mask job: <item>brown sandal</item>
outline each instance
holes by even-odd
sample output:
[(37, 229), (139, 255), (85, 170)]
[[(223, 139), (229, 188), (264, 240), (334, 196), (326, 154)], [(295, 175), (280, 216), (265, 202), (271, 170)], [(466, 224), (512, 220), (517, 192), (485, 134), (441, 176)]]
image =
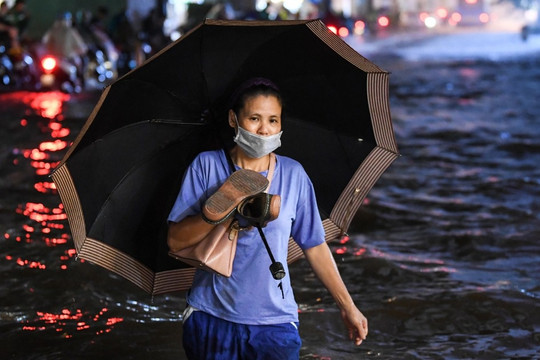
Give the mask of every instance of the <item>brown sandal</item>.
[(268, 180), (259, 173), (252, 170), (245, 169), (241, 169), (234, 172), (214, 194), (207, 199), (203, 207), (202, 216), (205, 221), (211, 224), (219, 224), (225, 221), (234, 214), (237, 206), (246, 198), (264, 191), (268, 185)]
[(265, 193), (259, 193), (243, 200), (237, 208), (239, 215), (248, 221), (249, 224), (256, 226), (265, 227), (269, 222), (274, 220), (278, 217), (280, 209), (281, 201), (280, 195), (276, 195)]

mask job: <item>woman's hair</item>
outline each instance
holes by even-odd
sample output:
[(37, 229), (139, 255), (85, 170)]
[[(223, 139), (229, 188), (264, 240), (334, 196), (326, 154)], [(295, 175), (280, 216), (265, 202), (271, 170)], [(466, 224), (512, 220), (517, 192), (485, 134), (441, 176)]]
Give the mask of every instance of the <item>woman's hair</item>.
[(277, 98), (278, 102), (282, 105), (282, 97), (279, 88), (273, 82), (265, 78), (260, 77), (256, 78), (253, 78), (246, 81), (239, 86), (234, 93), (231, 99), (231, 104), (230, 108), (238, 115), (239, 110), (243, 108), (248, 98), (260, 95), (269, 96), (273, 96)]

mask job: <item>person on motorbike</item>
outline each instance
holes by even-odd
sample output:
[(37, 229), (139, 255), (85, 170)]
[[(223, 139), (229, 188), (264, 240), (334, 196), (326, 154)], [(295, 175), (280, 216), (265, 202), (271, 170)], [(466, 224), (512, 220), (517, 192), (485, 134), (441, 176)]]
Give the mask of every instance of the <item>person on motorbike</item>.
[(72, 23), (72, 16), (70, 12), (65, 12), (54, 22), (52, 26), (45, 34), (42, 39), (42, 42), (48, 54), (53, 55), (58, 58), (64, 59), (72, 63), (77, 68), (77, 76), (81, 83), (84, 81), (84, 58), (87, 54), (88, 48), (87, 44)]
[(10, 17), (8, 16), (10, 9), (5, 1), (0, 4), (0, 44), (6, 44), (8, 48), (8, 53), (11, 55), (15, 55), (21, 53), (21, 49), (19, 41), (19, 30), (15, 25), (10, 22)]
[(6, 14), (5, 17), (9, 23), (17, 28), (19, 36), (24, 33), (28, 25), (30, 20), (30, 16), (26, 8), (25, 0), (16, 0), (12, 8), (9, 9)]

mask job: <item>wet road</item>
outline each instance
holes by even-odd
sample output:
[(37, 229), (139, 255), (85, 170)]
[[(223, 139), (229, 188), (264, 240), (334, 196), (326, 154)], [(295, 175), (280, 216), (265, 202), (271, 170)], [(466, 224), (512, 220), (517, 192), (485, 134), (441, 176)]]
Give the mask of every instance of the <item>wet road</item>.
[[(403, 61), (395, 54), (376, 54), (371, 58), (391, 73), (391, 108), (402, 157), (386, 172), (368, 196), (369, 201), (357, 215), (348, 241), (332, 245), (338, 264), (354, 298), (371, 322), (369, 339), (358, 349), (349, 344), (334, 304), (302, 260), (294, 264), (291, 270), (300, 308), (301, 332), (304, 342), (301, 359), (528, 359), (537, 357), (540, 349), (540, 246), (537, 239), (540, 234), (540, 127), (537, 122), (540, 117), (540, 57), (504, 60)], [(0, 293), (0, 356), (7, 359), (183, 359), (180, 336), (181, 332), (180, 313), (184, 305), (182, 294), (150, 297), (126, 281), (98, 267), (77, 261), (60, 201), (48, 176), (80, 129), (95, 103), (99, 94), (67, 95), (59, 93), (17, 93), (0, 94), (1, 131), (0, 206)]]

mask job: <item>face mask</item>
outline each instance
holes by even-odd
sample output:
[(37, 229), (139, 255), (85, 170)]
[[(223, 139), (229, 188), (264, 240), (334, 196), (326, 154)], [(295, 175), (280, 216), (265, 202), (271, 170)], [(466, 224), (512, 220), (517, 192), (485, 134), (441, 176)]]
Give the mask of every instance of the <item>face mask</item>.
[(259, 158), (269, 154), (282, 145), (280, 139), (282, 131), (275, 135), (261, 136), (250, 132), (240, 127), (235, 114), (235, 119), (237, 123), (237, 131), (234, 140), (243, 151), (249, 156), (253, 158)]

